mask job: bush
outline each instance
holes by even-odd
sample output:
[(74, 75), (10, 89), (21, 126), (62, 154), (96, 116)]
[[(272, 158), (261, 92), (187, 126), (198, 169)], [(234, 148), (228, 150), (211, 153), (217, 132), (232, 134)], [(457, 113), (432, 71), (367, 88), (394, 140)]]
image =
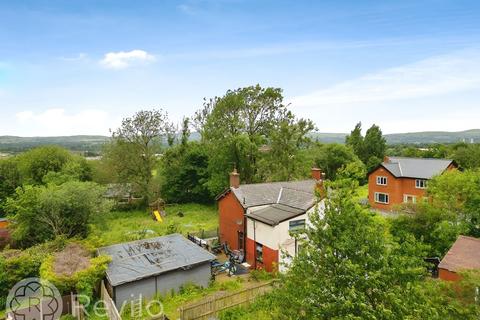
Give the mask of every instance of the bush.
[(39, 269), (46, 256), (50, 253), (60, 250), (65, 246), (65, 239), (61, 238), (54, 241), (33, 247), (23, 251), (17, 250), (6, 250), (0, 254), (0, 306), (4, 306), (9, 291), (16, 283), (25, 278), (39, 276)]
[(71, 243), (61, 252), (49, 255), (43, 262), (40, 268), (40, 276), (55, 285), (62, 294), (66, 294), (72, 292), (86, 296), (91, 300), (96, 286), (104, 276), (111, 258), (106, 256), (101, 256), (90, 258), (91, 253), (82, 245), (78, 243)]
[(15, 198), (9, 198), (5, 207), (12, 222), (12, 238), (20, 247), (27, 247), (35, 244), (53, 239), (58, 236), (72, 237), (76, 236), (85, 237), (88, 231), (88, 223), (92, 215), (110, 210), (109, 202), (103, 199), (104, 189), (99, 185), (89, 182), (70, 181), (60, 185), (50, 184), (46, 186), (27, 186), (17, 189)]

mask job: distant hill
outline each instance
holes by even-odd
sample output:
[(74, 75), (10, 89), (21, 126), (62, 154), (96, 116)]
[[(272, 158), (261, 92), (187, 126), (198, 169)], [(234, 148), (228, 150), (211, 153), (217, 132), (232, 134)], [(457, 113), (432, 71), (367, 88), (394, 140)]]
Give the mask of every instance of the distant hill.
[[(474, 143), (480, 143), (480, 129), (475, 129), (466, 131), (452, 132), (441, 131), (421, 132), (403, 133), (393, 134), (386, 134), (385, 137), (388, 144), (421, 144), (444, 143), (471, 142), (473, 138)], [(318, 141), (326, 143), (344, 143), (347, 134), (341, 133), (315, 133), (311, 136), (315, 139), (318, 139)]]
[[(109, 137), (96, 135), (76, 135), (78, 136), (34, 137), (0, 136), (0, 152), (15, 153), (21, 152), (41, 145), (59, 145), (73, 151), (84, 152), (97, 152), (101, 151), (102, 145), (110, 139)], [(476, 143), (480, 143), (480, 129), (455, 132), (447, 132), (441, 131), (389, 134), (385, 135), (388, 144), (421, 144), (442, 143), (471, 142), (472, 140)], [(321, 142), (328, 143), (344, 143), (347, 133), (313, 133), (312, 138)], [(191, 140), (199, 140), (200, 136), (196, 131), (191, 134)]]
[(103, 136), (77, 135), (79, 136), (69, 136), (47, 137), (28, 137), (6, 136), (0, 136), (0, 152), (10, 152), (15, 153), (20, 152), (43, 145), (58, 145), (73, 151), (85, 151), (96, 152), (100, 151), (103, 144), (110, 139), (109, 137)]

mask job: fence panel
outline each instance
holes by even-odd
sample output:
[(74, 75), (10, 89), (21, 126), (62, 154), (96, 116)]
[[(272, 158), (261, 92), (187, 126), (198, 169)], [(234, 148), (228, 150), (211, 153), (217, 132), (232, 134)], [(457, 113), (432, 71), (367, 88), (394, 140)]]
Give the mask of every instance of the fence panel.
[(247, 305), (253, 301), (258, 297), (264, 294), (272, 289), (273, 282), (269, 282), (235, 292), (228, 294), (218, 294), (197, 303), (190, 305), (184, 306), (179, 309), (180, 313), (180, 320), (206, 320), (214, 318), (221, 312), (227, 309), (235, 307)]
[(105, 305), (106, 311), (107, 309), (108, 318), (111, 320), (122, 320), (120, 315), (116, 307), (114, 302), (110, 296), (107, 290), (103, 281), (101, 283), (101, 298), (103, 301)]

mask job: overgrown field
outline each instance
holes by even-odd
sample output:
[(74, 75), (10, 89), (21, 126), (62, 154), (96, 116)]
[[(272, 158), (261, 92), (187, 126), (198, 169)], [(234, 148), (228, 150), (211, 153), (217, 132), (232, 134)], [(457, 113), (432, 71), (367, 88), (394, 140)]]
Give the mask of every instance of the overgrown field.
[(181, 204), (177, 205), (169, 205), (166, 209), (166, 216), (161, 223), (153, 220), (148, 210), (120, 211), (111, 212), (95, 218), (90, 225), (91, 229), (89, 239), (100, 246), (108, 245), (158, 236), (177, 232), (184, 234), (188, 232), (196, 232), (201, 230), (210, 231), (216, 230), (218, 226), (218, 217), (217, 210), (214, 205), (191, 204)]

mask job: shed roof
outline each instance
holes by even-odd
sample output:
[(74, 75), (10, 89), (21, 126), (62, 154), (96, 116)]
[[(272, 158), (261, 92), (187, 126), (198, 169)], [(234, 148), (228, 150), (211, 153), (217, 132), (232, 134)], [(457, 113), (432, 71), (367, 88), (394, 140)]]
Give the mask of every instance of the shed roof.
[(460, 235), (456, 241), (447, 253), (439, 264), (439, 268), (445, 269), (454, 272), (465, 270), (480, 269), (480, 239), (466, 236)]
[(430, 179), (434, 176), (440, 174), (448, 168), (450, 164), (454, 163), (453, 160), (445, 159), (419, 158), (395, 157), (389, 157), (387, 162), (382, 162), (381, 165), (396, 177), (414, 178), (423, 179)]
[(277, 225), (282, 222), (290, 219), (305, 213), (306, 211), (301, 209), (295, 208), (280, 204), (273, 204), (264, 208), (251, 212), (246, 216), (252, 219), (257, 220), (266, 224), (273, 226)]
[(196, 245), (179, 234), (173, 234), (165, 236), (114, 245), (97, 249), (100, 254), (108, 255), (112, 258), (107, 271), (107, 277), (111, 285), (115, 286), (168, 272), (179, 269), (188, 269), (195, 265), (211, 261), (216, 257), (204, 249)]
[(230, 188), (243, 207), (246, 208), (277, 203), (293, 206), (302, 209), (306, 210), (313, 206), (315, 199), (315, 193), (314, 193), (316, 181), (312, 179), (309, 180), (265, 183), (251, 184), (240, 185), (238, 188)]

